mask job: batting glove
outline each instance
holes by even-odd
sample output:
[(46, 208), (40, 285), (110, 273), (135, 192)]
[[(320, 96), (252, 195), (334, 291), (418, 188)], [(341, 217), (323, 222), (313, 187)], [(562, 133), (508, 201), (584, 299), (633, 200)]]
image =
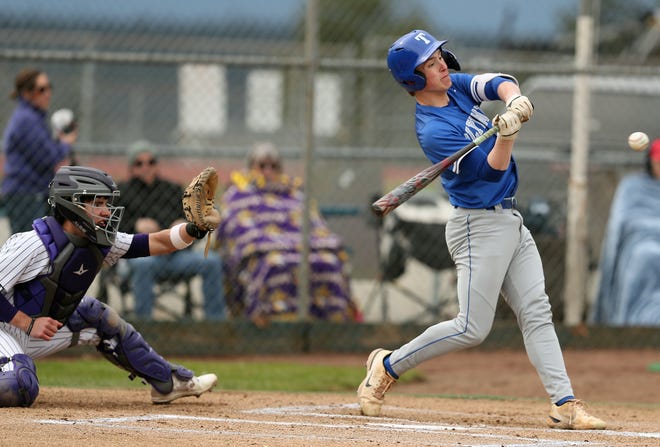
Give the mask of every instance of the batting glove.
[(522, 125), (521, 120), (517, 113), (512, 111), (508, 111), (500, 115), (496, 115), (493, 119), (493, 125), (499, 128), (498, 137), (504, 140), (515, 140)]
[(510, 100), (506, 105), (507, 107), (507, 111), (511, 111), (516, 112), (519, 116), (522, 122), (526, 122), (532, 117), (534, 108), (534, 106), (527, 96), (518, 95)]

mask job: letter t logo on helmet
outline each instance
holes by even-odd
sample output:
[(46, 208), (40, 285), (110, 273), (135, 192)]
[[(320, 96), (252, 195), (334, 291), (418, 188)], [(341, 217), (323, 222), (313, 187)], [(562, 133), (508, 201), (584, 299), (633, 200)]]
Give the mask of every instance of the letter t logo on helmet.
[(431, 43), (431, 40), (427, 39), (424, 32), (420, 32), (415, 36), (415, 40), (421, 40), (428, 45), (429, 44)]
[(423, 89), (426, 84), (426, 78), (415, 68), (430, 58), (436, 50), (441, 49), (442, 56), (449, 69), (460, 71), (460, 64), (454, 55), (449, 51), (441, 48), (448, 40), (439, 41), (428, 32), (421, 30), (414, 30), (400, 38), (391, 46), (388, 52), (387, 61), (388, 67), (395, 80), (399, 84), (410, 93)]

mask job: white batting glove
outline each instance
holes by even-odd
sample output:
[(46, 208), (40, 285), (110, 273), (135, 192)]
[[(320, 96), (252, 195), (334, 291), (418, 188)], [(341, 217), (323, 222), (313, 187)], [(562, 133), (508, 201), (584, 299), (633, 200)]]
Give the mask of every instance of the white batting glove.
[(517, 113), (512, 111), (507, 111), (500, 115), (496, 115), (493, 119), (493, 125), (499, 128), (498, 137), (504, 140), (515, 140), (522, 125), (521, 119)]
[(526, 122), (532, 117), (533, 113), (534, 107), (532, 103), (527, 96), (519, 95), (511, 99), (506, 105), (507, 111), (511, 111), (516, 112), (519, 116), (522, 122)]

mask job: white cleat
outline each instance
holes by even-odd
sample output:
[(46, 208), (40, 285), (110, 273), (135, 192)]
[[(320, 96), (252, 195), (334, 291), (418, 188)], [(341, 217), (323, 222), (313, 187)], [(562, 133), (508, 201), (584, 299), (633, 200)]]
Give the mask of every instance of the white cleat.
[(198, 397), (202, 394), (210, 390), (217, 384), (218, 380), (217, 376), (214, 374), (205, 374), (198, 377), (194, 375), (191, 380), (184, 381), (177, 378), (174, 373), (172, 376), (173, 383), (173, 387), (172, 391), (166, 394), (161, 393), (152, 388), (151, 395), (152, 402), (155, 404), (166, 404), (183, 397), (194, 396)]
[(586, 404), (578, 399), (572, 399), (560, 406), (552, 405), (548, 421), (548, 426), (552, 428), (584, 430), (597, 429), (606, 429), (606, 423), (602, 420), (588, 414), (586, 410)]
[(384, 402), (384, 395), (396, 381), (386, 372), (383, 361), (385, 357), (392, 352), (384, 349), (376, 349), (370, 354), (366, 363), (367, 374), (357, 390), (358, 400), (362, 414), (368, 416), (379, 416)]

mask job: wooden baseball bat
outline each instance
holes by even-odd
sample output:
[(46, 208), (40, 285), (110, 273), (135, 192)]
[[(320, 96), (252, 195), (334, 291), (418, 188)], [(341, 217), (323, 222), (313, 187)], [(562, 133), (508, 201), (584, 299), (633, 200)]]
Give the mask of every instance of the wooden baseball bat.
[(493, 127), (453, 154), (439, 162), (421, 171), (376, 201), (371, 206), (372, 212), (378, 216), (384, 216), (402, 204), (428, 185), (457, 160), (482, 143), (487, 139), (496, 134), (500, 129), (496, 126)]

